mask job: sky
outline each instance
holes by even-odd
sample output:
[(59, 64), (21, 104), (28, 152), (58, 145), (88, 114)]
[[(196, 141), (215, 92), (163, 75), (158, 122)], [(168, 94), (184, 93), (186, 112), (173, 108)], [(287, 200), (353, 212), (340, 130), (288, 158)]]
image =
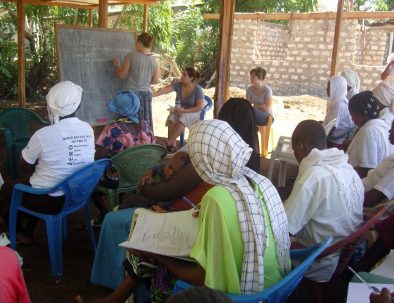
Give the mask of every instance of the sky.
[(319, 0), (318, 9), (320, 11), (336, 11), (337, 9), (337, 5), (338, 1), (336, 0)]

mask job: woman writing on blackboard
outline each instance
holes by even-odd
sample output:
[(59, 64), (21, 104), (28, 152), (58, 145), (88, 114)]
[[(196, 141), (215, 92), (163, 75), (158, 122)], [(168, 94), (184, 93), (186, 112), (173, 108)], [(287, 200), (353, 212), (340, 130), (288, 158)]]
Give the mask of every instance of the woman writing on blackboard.
[(160, 75), (157, 63), (151, 52), (151, 48), (153, 41), (153, 36), (144, 32), (137, 37), (136, 46), (136, 51), (128, 54), (125, 58), (122, 66), (119, 58), (114, 58), (113, 62), (117, 76), (121, 79), (125, 79), (127, 76), (127, 89), (131, 89), (137, 94), (140, 99), (141, 106), (140, 107), (139, 118), (148, 122), (153, 130), (152, 113), (152, 91), (150, 85), (158, 83), (160, 79)]
[(156, 92), (157, 95), (171, 93), (169, 92), (176, 91), (176, 98), (175, 107), (169, 109), (170, 113), (165, 124), (168, 128), (168, 138), (166, 142), (166, 147), (169, 152), (174, 152), (176, 148), (176, 139), (185, 129), (185, 127), (190, 127), (200, 121), (200, 113), (204, 105), (204, 93), (202, 87), (197, 84), (201, 75), (192, 67), (188, 67), (183, 70), (180, 79), (165, 87)]

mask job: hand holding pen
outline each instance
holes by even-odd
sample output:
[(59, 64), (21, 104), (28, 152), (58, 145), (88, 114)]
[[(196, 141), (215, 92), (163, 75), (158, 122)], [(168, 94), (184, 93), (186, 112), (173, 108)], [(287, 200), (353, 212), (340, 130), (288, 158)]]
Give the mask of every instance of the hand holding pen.
[(387, 288), (383, 288), (378, 295), (378, 293), (371, 293), (369, 298), (371, 303), (392, 303), (393, 301), (394, 296), (393, 295)]

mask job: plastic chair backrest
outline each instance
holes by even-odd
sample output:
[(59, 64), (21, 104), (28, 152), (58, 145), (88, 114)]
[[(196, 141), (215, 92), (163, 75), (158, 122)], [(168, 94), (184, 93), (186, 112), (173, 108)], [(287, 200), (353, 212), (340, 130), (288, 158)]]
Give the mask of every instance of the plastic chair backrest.
[(65, 195), (65, 202), (63, 207), (62, 212), (67, 214), (73, 212), (82, 205), (89, 202), (91, 195), (98, 183), (104, 171), (110, 167), (113, 161), (109, 159), (102, 159), (91, 163), (78, 170), (64, 180), (59, 184), (55, 187), (62, 189)]
[(213, 103), (210, 97), (209, 97), (205, 95), (204, 94), (204, 99), (206, 102), (206, 104), (202, 110), (201, 109), (200, 116), (200, 120), (204, 120), (206, 112), (207, 112), (212, 108), (213, 104)]
[(118, 190), (126, 189), (131, 190), (136, 189), (138, 185), (140, 179), (144, 174), (146, 170), (154, 165), (162, 158), (166, 155), (167, 151), (163, 146), (156, 144), (146, 144), (142, 145), (139, 145), (125, 150), (112, 157), (113, 165), (117, 171), (119, 178), (119, 183)]
[(11, 131), (14, 140), (26, 139), (30, 138), (31, 134), (30, 129), (30, 122), (35, 121), (43, 125), (49, 125), (49, 122), (43, 120), (40, 116), (33, 112), (29, 110), (21, 108), (13, 108), (11, 109), (7, 109), (0, 113), (0, 124), (7, 128)]
[[(291, 250), (290, 253), (292, 260), (303, 260), (300, 264), (293, 269), (290, 273), (277, 283), (271, 287), (259, 293), (248, 295), (225, 294), (236, 303), (255, 303), (264, 301), (270, 303), (280, 303), (285, 302), (288, 297), (289, 297), (301, 280), (306, 270), (310, 267), (312, 263), (320, 254), (323, 250), (329, 246), (332, 241), (332, 236), (322, 243), (303, 249)], [(174, 288), (173, 294), (192, 286), (182, 281), (178, 280)]]
[[(204, 95), (204, 99), (206, 102), (206, 103), (203, 109), (201, 110), (200, 115), (200, 119), (201, 121), (204, 120), (206, 112), (207, 112), (212, 108), (213, 104), (212, 100), (208, 96)], [(184, 133), (183, 131), (180, 135), (180, 145), (183, 146), (184, 144)]]
[(382, 207), (375, 213), (375, 214), (358, 229), (350, 235), (344, 239), (336, 243), (324, 250), (320, 256), (321, 257), (323, 257), (331, 254), (343, 248), (347, 245), (351, 243), (356, 240), (367, 232), (379, 219), (387, 210), (390, 206), (391, 205), (386, 205)]

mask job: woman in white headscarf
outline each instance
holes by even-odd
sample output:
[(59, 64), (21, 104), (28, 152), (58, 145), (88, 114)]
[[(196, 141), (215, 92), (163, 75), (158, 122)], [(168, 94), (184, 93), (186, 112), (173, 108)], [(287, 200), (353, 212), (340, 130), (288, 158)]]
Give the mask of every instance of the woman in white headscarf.
[(372, 91), (382, 105), (388, 107), (392, 113), (394, 110), (394, 52), (388, 56), (387, 60), (387, 64), (384, 70), (381, 75), (381, 82)]
[(326, 115), (322, 125), (325, 126), (335, 119), (336, 119), (334, 126), (335, 127), (330, 133), (328, 137), (328, 145), (333, 146), (339, 146), (346, 138), (346, 136), (349, 132), (354, 126), (348, 108), (348, 99), (346, 98), (347, 90), (347, 83), (344, 77), (340, 76), (332, 76), (327, 85), (327, 92), (329, 99), (327, 103)]
[(347, 93), (346, 97), (349, 101), (350, 99), (350, 98), (359, 93), (360, 87), (360, 80), (358, 74), (354, 71), (349, 69), (341, 72), (341, 76), (344, 77), (347, 83)]
[[(275, 188), (269, 180), (245, 166), (251, 154), (252, 150), (230, 126), (227, 122), (216, 120), (207, 120), (195, 125), (190, 129), (188, 148), (192, 163), (198, 174), (205, 182), (214, 185), (202, 198), (199, 216), (199, 228), (196, 241), (189, 255), (197, 262), (188, 264), (170, 257), (134, 250), (130, 250), (133, 254), (125, 264), (128, 274), (119, 287), (111, 294), (105, 298), (94, 302), (123, 302), (132, 292), (140, 279), (151, 277), (151, 302), (166, 302), (175, 279), (180, 279), (197, 286), (205, 286), (222, 292), (249, 294), (261, 291), (273, 285), (289, 272), (290, 268), (289, 250), (290, 246), (287, 219), (282, 202)], [(155, 262), (160, 267), (144, 266), (141, 257), (147, 262)], [(163, 270), (167, 271), (172, 278), (163, 279)], [(167, 282), (167, 287), (162, 283)]]
[[(8, 220), (8, 213), (14, 184), (21, 183), (37, 188), (47, 188), (53, 186), (86, 164), (94, 161), (94, 135), (92, 127), (87, 123), (73, 116), (80, 104), (82, 95), (82, 88), (68, 80), (59, 83), (52, 87), (46, 97), (48, 113), (52, 125), (44, 127), (35, 132), (22, 152), (23, 165), (31, 174), (22, 178), (11, 180), (7, 180), (1, 189), (0, 197), (1, 215)], [(47, 195), (35, 195), (27, 194), (23, 195), (22, 205), (32, 210), (48, 214), (57, 213), (62, 209), (64, 202), (64, 194), (61, 190)], [(17, 224), (17, 239), (24, 244), (31, 244), (36, 220), (32, 216), (24, 229), (19, 217)]]

